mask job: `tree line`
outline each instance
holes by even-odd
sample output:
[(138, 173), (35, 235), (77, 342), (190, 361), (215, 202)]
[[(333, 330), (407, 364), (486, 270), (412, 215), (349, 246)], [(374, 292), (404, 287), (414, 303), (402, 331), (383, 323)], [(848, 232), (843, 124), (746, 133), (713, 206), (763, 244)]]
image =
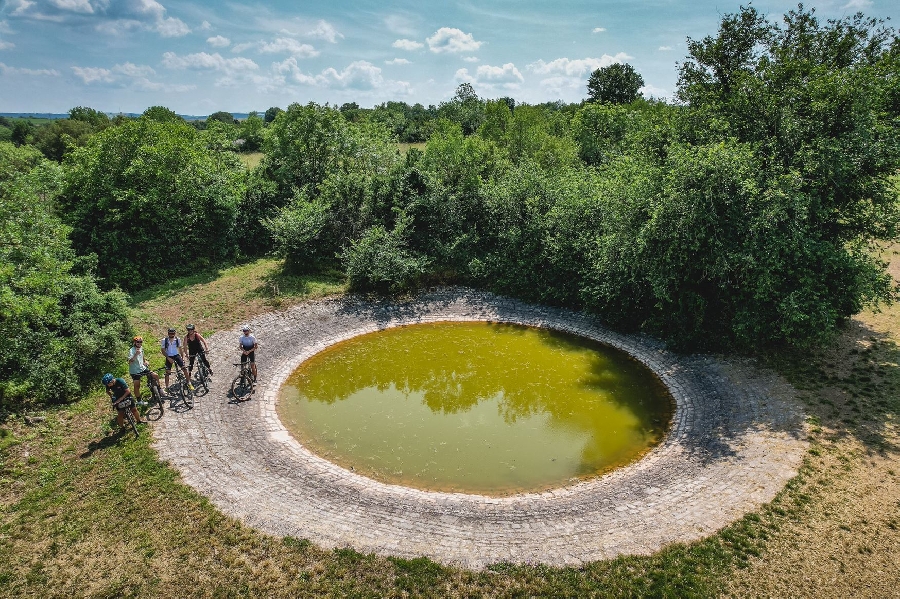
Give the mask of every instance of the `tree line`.
[[(723, 17), (717, 34), (688, 42), (689, 54), (681, 65), (676, 103), (639, 98), (640, 78), (630, 67), (598, 70), (589, 79), (590, 100), (580, 104), (520, 105), (510, 98), (482, 99), (467, 84), (435, 110), (393, 102), (365, 111), (354, 105), (295, 104), (235, 123), (223, 115), (196, 128), (165, 108), (153, 107), (136, 120), (89, 122), (90, 109), (81, 109), (68, 120), (90, 123), (92, 131), (83, 138), (68, 134), (58, 163), (29, 145), (0, 144), (2, 217), (19, 246), (0, 245), (3, 283), (2, 314), (5, 338), (34, 341), (28, 348), (0, 349), (0, 383), (5, 394), (40, 393), (40, 383), (17, 365), (20, 350), (41, 356), (45, 345), (61, 348), (42, 362), (60, 365), (72, 382), (99, 370), (103, 356), (82, 367), (75, 347), (82, 330), (101, 330), (112, 339), (126, 335), (123, 294), (181, 274), (260, 255), (278, 255), (293, 272), (341, 269), (353, 290), (392, 293), (443, 282), (470, 285), (530, 300), (588, 311), (621, 330), (650, 332), (681, 348), (754, 348), (827, 342), (844, 320), (869, 305), (898, 298), (898, 291), (879, 258), (877, 243), (898, 238), (898, 160), (900, 156), (900, 44), (896, 31), (861, 14), (824, 23), (802, 6), (773, 23), (751, 7)], [(236, 157), (251, 133), (265, 157), (248, 171)], [(398, 150), (397, 141), (427, 141), (423, 149)]]

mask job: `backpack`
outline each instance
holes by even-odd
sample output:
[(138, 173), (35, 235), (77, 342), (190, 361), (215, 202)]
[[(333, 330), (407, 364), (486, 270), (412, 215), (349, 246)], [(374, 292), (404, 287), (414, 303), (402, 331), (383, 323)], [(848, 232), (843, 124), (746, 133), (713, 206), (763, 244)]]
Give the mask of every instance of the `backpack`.
[[(164, 346), (163, 344), (164, 349), (168, 349), (169, 345), (169, 340), (168, 336), (167, 336), (164, 341)], [(180, 346), (180, 338), (176, 337), (175, 342), (175, 346), (176, 348)]]

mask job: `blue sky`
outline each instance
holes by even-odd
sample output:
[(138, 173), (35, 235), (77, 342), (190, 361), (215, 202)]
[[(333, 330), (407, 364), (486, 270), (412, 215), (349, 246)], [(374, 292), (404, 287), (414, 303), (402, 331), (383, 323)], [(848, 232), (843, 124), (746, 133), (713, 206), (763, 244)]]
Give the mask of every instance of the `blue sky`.
[[(461, 82), (471, 82), (480, 97), (510, 96), (521, 102), (578, 101), (586, 97), (586, 82), (591, 70), (617, 62), (630, 63), (646, 80), (645, 95), (672, 97), (677, 81), (677, 63), (686, 57), (685, 39), (715, 34), (721, 15), (738, 11), (740, 1), (611, 0), (538, 2), (531, 0), (475, 0), (439, 2), (392, 0), (341, 2), (227, 2), (155, 0), (0, 0), (0, 112), (64, 112), (79, 104), (110, 112), (141, 112), (151, 105), (163, 105), (183, 114), (205, 115), (218, 110), (242, 112), (311, 101), (335, 104), (354, 101), (367, 108), (391, 99), (426, 105), (448, 100)], [(808, 3), (823, 20), (862, 11), (868, 16), (895, 17), (900, 13), (896, 0), (825, 0)], [(753, 4), (775, 21), (797, 3), (771, 0)]]

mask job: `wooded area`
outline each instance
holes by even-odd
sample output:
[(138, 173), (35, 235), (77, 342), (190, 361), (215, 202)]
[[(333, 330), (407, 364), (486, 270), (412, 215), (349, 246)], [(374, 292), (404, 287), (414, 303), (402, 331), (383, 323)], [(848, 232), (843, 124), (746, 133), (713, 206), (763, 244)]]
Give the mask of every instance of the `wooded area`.
[[(860, 15), (823, 23), (801, 7), (775, 24), (748, 7), (723, 18), (717, 35), (689, 41), (689, 55), (681, 64), (677, 103), (634, 98), (635, 73), (621, 68), (592, 74), (591, 100), (575, 105), (525, 105), (508, 98), (482, 99), (465, 83), (451, 100), (434, 108), (391, 101), (371, 109), (294, 104), (237, 122), (220, 112), (195, 127), (164, 107), (150, 107), (140, 119), (112, 118), (91, 108), (75, 107), (67, 118), (36, 129), (25, 121), (0, 123), (0, 187), (0, 325), (6, 343), (0, 348), (0, 399), (49, 401), (72, 397), (112, 363), (128, 335), (126, 294), (174, 277), (269, 254), (283, 257), (287, 268), (299, 272), (341, 269), (355, 290), (392, 293), (438, 283), (464, 284), (539, 302), (586, 310), (621, 330), (644, 330), (682, 348), (753, 348), (826, 342), (843, 320), (869, 305), (898, 298), (898, 290), (879, 259), (878, 242), (898, 239), (900, 137), (900, 39), (894, 29)], [(248, 171), (237, 157), (238, 151), (264, 151), (260, 165)], [(402, 155), (397, 142), (428, 142)]]

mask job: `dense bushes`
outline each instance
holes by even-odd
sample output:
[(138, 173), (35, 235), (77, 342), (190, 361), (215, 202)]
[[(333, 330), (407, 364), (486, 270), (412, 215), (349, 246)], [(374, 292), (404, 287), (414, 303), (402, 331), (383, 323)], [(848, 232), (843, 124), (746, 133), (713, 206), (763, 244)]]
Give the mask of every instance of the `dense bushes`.
[(0, 143), (0, 235), (4, 241), (0, 245), (0, 335), (5, 340), (0, 346), (0, 401), (54, 401), (77, 395), (100, 375), (118, 357), (123, 342), (129, 335), (125, 297), (121, 292), (100, 292), (91, 274), (92, 256), (77, 259), (67, 236), (69, 231), (55, 215), (54, 199), (61, 182), (60, 167), (46, 162), (35, 162), (32, 152), (25, 148), (15, 149), (10, 143)]
[(214, 151), (207, 148), (200, 133), (184, 123), (140, 119), (103, 131), (92, 137), (88, 145), (73, 152), (67, 159), (67, 175), (59, 203), (66, 221), (72, 228), (71, 238), (80, 251), (96, 253), (99, 258), (98, 273), (110, 285), (119, 285), (129, 291), (218, 263), (234, 254), (236, 211), (243, 194), (243, 169), (232, 153)]

